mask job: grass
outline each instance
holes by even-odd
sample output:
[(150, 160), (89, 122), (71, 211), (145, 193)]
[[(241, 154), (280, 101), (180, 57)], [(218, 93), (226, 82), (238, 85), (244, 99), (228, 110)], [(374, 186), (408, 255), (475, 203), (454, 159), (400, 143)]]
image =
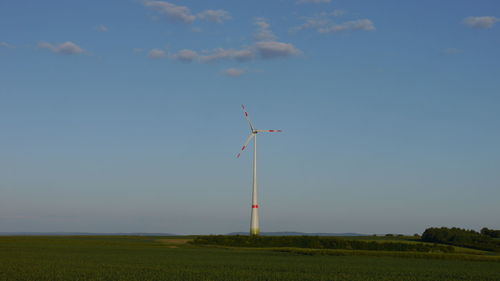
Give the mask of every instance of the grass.
[(477, 254), (449, 253), (433, 253), (421, 252), (403, 251), (405, 252), (397, 251), (381, 251), (359, 250), (329, 249), (315, 249), (293, 248), (269, 248), (269, 250), (283, 252), (306, 255), (318, 255), (341, 256), (361, 256), (384, 257), (410, 258), (431, 259), (451, 260), (474, 261), (483, 261), (496, 262), (500, 263), (500, 256), (495, 255)]
[(338, 237), (299, 236), (267, 236), (215, 235), (208, 235), (206, 236), (199, 236), (194, 239), (192, 243), (198, 245), (213, 245), (237, 247), (254, 247), (258, 248), (287, 247), (299, 248), (328, 249), (362, 250), (379, 251), (398, 251), (435, 252), (450, 253), (456, 250), (450, 245), (401, 241), (393, 242), (387, 240), (381, 241), (376, 241), (356, 239), (355, 240)]
[(406, 257), (347, 255), (307, 255), (290, 251), (281, 253), (271, 249), (255, 249), (204, 247), (185, 244), (188, 238), (146, 237), (77, 236), (73, 237), (0, 237), (0, 281), (19, 280), (97, 280), (180, 280), (184, 281), (197, 280), (264, 280), (268, 281), (281, 280), (354, 280), (388, 280), (500, 280), (500, 267), (498, 262), (485, 261), (479, 262), (460, 260), (444, 260)]
[[(374, 241), (382, 243), (384, 242), (403, 243), (419, 243), (431, 245), (435, 243), (421, 242), (418, 237), (412, 236), (346, 236), (341, 238), (352, 240)], [(452, 246), (455, 253), (468, 254), (491, 254), (491, 252), (480, 250), (462, 247), (456, 246)]]

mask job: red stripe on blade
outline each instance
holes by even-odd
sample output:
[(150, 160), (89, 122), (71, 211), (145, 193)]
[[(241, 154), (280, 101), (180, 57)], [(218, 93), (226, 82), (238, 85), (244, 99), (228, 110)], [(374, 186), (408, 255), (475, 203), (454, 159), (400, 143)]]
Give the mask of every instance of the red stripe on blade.
[(258, 208), (258, 205), (252, 205), (252, 208)]

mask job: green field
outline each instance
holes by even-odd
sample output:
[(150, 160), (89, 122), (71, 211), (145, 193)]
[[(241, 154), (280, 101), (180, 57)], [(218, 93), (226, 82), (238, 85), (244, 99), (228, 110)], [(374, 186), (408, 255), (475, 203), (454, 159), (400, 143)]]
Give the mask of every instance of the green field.
[[(416, 243), (431, 244), (433, 243), (422, 242), (418, 240), (415, 236), (348, 236), (342, 238), (353, 240), (375, 241), (380, 242), (388, 242), (409, 243)], [(453, 246), (456, 253), (473, 254), (487, 254), (488, 252), (480, 250), (473, 249), (455, 246)]]
[(252, 249), (221, 247), (197, 246), (186, 244), (187, 238), (155, 237), (144, 237), (77, 236), (73, 237), (0, 237), (0, 280), (152, 280), (270, 280), (410, 280), (500, 280), (500, 261), (470, 261), (466, 260), (404, 257), (352, 255), (346, 250), (342, 255), (316, 254), (311, 255), (292, 251), (278, 251), (274, 249)]

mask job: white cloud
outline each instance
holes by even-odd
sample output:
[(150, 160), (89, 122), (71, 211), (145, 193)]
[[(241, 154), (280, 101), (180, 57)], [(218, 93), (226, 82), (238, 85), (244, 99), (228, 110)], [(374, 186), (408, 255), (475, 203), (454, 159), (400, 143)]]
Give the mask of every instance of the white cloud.
[(216, 23), (222, 23), (226, 20), (230, 19), (231, 17), (227, 11), (223, 10), (206, 10), (196, 15), (198, 19)]
[(266, 19), (262, 18), (256, 18), (254, 23), (257, 27), (257, 30), (255, 34), (255, 38), (257, 41), (251, 48), (252, 52), (257, 56), (263, 59), (269, 59), (281, 57), (287, 57), (297, 55), (301, 52), (291, 44), (277, 41), (276, 35), (271, 31), (270, 26)]
[(468, 26), (473, 28), (484, 29), (492, 28), (495, 23), (500, 21), (500, 18), (498, 18), (491, 16), (486, 16), (472, 17), (472, 16), (464, 19), (463, 23)]
[(334, 33), (344, 31), (353, 31), (357, 30), (366, 31), (372, 31), (376, 29), (373, 22), (368, 19), (364, 19), (354, 20), (342, 22), (337, 22), (334, 18), (344, 15), (346, 12), (343, 10), (334, 10), (331, 12), (322, 12), (311, 17), (302, 17), (306, 21), (301, 25), (290, 29), (291, 32), (295, 32), (308, 29), (313, 29), (320, 33)]
[(186, 49), (184, 49), (171, 56), (173, 57), (171, 58), (184, 62), (191, 62), (199, 59), (199, 56), (197, 52), (192, 50)]
[(0, 47), (10, 48), (14, 48), (16, 47), (6, 42), (0, 42)]
[(254, 25), (258, 26), (257, 27), (257, 30), (255, 34), (255, 39), (258, 41), (271, 41), (276, 40), (277, 37), (274, 34), (270, 29), (270, 25), (265, 18), (256, 18), (254, 21)]
[(260, 41), (249, 47), (243, 48), (238, 50), (218, 48), (210, 52), (202, 52), (200, 53), (193, 50), (184, 49), (170, 56), (173, 59), (185, 62), (191, 62), (196, 61), (206, 63), (216, 62), (225, 60), (243, 62), (259, 58), (262, 59), (270, 59), (282, 57), (288, 57), (297, 55), (301, 53), (300, 50), (293, 46), (293, 44), (274, 41)]
[(290, 43), (279, 42), (270, 29), (270, 26), (265, 19), (260, 18), (256, 18), (254, 23), (257, 27), (255, 38), (257, 41), (252, 45), (244, 47), (240, 49), (230, 49), (218, 48), (211, 51), (203, 51), (199, 52), (188, 49), (184, 49), (174, 54), (169, 56), (169, 58), (185, 62), (195, 62), (208, 63), (222, 61), (234, 61), (243, 62), (255, 59), (261, 59), (265, 60), (283, 57), (288, 57), (300, 54), (300, 50), (298, 49)]
[(227, 49), (220, 48), (216, 49), (212, 52), (208, 54), (201, 56), (200, 57), (201, 61), (206, 62), (212, 62), (226, 59), (240, 61), (240, 62), (247, 61), (253, 59), (255, 55), (252, 49), (248, 48), (246, 48), (239, 50)]
[(333, 24), (329, 26), (319, 28), (317, 32), (324, 33), (334, 33), (344, 31), (357, 30), (368, 31), (372, 31), (376, 29), (372, 21), (368, 19), (363, 19), (359, 20), (349, 21), (339, 24)]
[(179, 22), (188, 24), (193, 23), (196, 19), (217, 23), (222, 23), (227, 20), (231, 18), (229, 12), (219, 9), (217, 10), (209, 9), (201, 12), (196, 15), (191, 13), (190, 9), (185, 6), (176, 5), (165, 1), (156, 1), (146, 0), (144, 3), (145, 6), (151, 8), (155, 10), (161, 14), (168, 20), (172, 22)]
[(292, 56), (300, 54), (300, 50), (299, 50), (291, 44), (277, 41), (277, 38), (270, 29), (270, 25), (265, 18), (256, 18), (254, 23), (257, 27), (255, 35), (256, 42), (251, 46), (238, 50), (218, 48), (211, 53), (200, 57), (201, 61), (205, 62), (209, 62), (227, 59), (239, 61), (241, 62), (251, 60), (256, 58), (267, 59)]
[(312, 3), (329, 3), (332, 1), (330, 0), (299, 0), (295, 3), (299, 4)]
[(169, 20), (175, 22), (191, 23), (195, 21), (196, 17), (191, 13), (189, 8), (184, 6), (178, 6), (174, 4), (168, 2), (160, 1), (145, 1), (144, 4), (147, 7), (154, 9), (165, 16)]
[(297, 55), (301, 52), (291, 44), (287, 43), (272, 41), (263, 41), (255, 43), (255, 49), (260, 56), (264, 59), (268, 59), (280, 57), (285, 57)]
[(76, 44), (72, 42), (68, 41), (60, 44), (53, 44), (46, 42), (39, 42), (38, 45), (39, 48), (43, 48), (48, 49), (55, 53), (62, 54), (68, 54), (66, 55), (74, 54), (78, 54), (85, 53), (86, 51)]
[(348, 21), (341, 23), (335, 23), (326, 17), (322, 16), (315, 16), (317, 17), (307, 18), (305, 23), (297, 27), (292, 28), (291, 31), (299, 31), (309, 29), (314, 29), (320, 33), (334, 33), (344, 31), (372, 31), (376, 29), (372, 21), (368, 19), (364, 19), (358, 20)]
[(149, 51), (148, 56), (149, 58), (154, 59), (160, 59), (165, 57), (166, 55), (165, 51), (164, 51), (160, 49), (153, 49)]
[(323, 28), (332, 24), (330, 20), (323, 16), (319, 15), (314, 17), (308, 18), (305, 19), (305, 23), (299, 26), (290, 29), (294, 32), (299, 31), (307, 29), (316, 29)]
[(106, 26), (101, 24), (102, 25), (99, 25), (96, 29), (98, 30), (96, 31), (105, 32), (109, 31), (109, 28)]
[(224, 71), (224, 74), (227, 76), (234, 77), (238, 77), (244, 74), (246, 71), (242, 69), (234, 68), (229, 68)]

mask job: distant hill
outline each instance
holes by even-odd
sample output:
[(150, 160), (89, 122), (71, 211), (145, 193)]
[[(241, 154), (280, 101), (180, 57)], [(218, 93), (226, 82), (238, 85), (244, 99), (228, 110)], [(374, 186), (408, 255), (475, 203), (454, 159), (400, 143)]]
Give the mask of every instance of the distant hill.
[[(260, 235), (265, 236), (367, 236), (366, 234), (352, 233), (313, 233), (293, 232), (261, 232)], [(248, 232), (232, 232), (234, 233), (229, 233), (225, 235), (248, 235)]]
[(0, 232), (0, 236), (180, 236), (176, 234), (166, 233), (98, 233), (76, 232)]

